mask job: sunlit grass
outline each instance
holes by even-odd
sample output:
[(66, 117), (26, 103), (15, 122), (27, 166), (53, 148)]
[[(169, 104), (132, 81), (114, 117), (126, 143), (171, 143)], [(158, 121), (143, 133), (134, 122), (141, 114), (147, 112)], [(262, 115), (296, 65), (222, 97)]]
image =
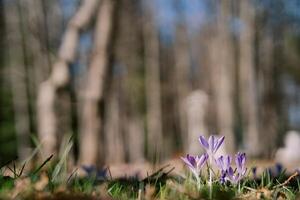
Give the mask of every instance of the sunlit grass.
[[(246, 177), (241, 183), (240, 189), (236, 186), (231, 185), (230, 183), (222, 184), (215, 180), (212, 184), (212, 194), (210, 197), (210, 188), (209, 181), (203, 177), (199, 190), (197, 185), (197, 181), (189, 172), (179, 175), (169, 175), (170, 167), (163, 168), (141, 180), (135, 177), (130, 177), (113, 180), (109, 178), (99, 181), (96, 176), (81, 177), (69, 174), (66, 179), (53, 180), (53, 174), (57, 166), (60, 161), (52, 161), (48, 159), (39, 165), (31, 172), (19, 174), (22, 170), (23, 166), (18, 167), (11, 163), (3, 167), (0, 171), (0, 199), (10, 199), (14, 198), (21, 199), (29, 199), (36, 196), (40, 199), (54, 198), (63, 195), (66, 199), (70, 198), (97, 199), (157, 199), (161, 200), (168, 199), (191, 200), (196, 199), (291, 199), (295, 199), (300, 190), (300, 182), (297, 173), (289, 176), (283, 172), (274, 177), (266, 170), (259, 178), (255, 179)], [(9, 171), (12, 176), (4, 175)]]
[[(142, 200), (162, 200), (173, 199), (184, 200), (207, 199), (218, 199), (222, 200), (231, 199), (297, 199), (300, 189), (300, 179), (297, 171), (292, 174), (288, 174), (285, 170), (281, 170), (275, 173), (268, 169), (264, 170), (261, 174), (254, 174), (250, 167), (238, 184), (233, 184), (228, 179), (225, 183), (220, 182), (220, 171), (207, 167), (199, 173), (199, 177), (195, 177), (195, 173), (187, 168), (180, 174), (173, 172), (174, 166), (167, 165), (150, 174), (143, 178), (135, 176), (112, 179), (109, 168), (99, 169), (88, 166), (83, 166), (79, 169), (67, 170), (67, 156), (72, 146), (71, 140), (66, 140), (65, 145), (58, 157), (51, 156), (32, 167), (28, 170), (27, 166), (33, 156), (25, 162), (17, 163), (13, 160), (0, 167), (0, 199), (116, 199), (129, 200), (133, 199)], [(87, 172), (84, 175), (78, 173), (79, 170)], [(209, 179), (209, 173), (213, 173), (213, 179)]]

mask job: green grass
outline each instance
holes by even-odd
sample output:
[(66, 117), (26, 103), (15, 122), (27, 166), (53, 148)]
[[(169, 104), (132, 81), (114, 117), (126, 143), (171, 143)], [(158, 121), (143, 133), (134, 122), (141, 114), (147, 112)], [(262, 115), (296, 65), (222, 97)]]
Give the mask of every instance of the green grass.
[[(71, 139), (66, 139), (57, 158), (51, 156), (44, 160), (38, 163), (33, 159), (39, 151), (39, 144), (27, 160), (18, 164), (13, 160), (0, 167), (0, 200), (5, 199), (47, 199), (51, 200), (60, 199), (93, 199), (106, 200), (110, 199), (131, 200), (175, 200), (218, 199), (222, 200), (239, 199), (300, 199), (298, 195), (300, 191), (300, 180), (298, 174), (289, 175), (284, 171), (274, 177), (267, 169), (260, 177), (253, 179), (249, 172), (247, 177), (243, 179), (240, 185), (233, 185), (229, 183), (224, 184), (220, 184), (218, 180), (214, 180), (212, 184), (212, 191), (209, 185), (207, 177), (201, 177), (201, 181), (198, 186), (197, 181), (189, 172), (175, 175), (171, 173), (174, 168), (168, 165), (163, 167), (141, 180), (137, 177), (126, 177), (112, 180), (109, 169), (102, 169), (99, 174), (96, 170), (92, 170), (85, 176), (79, 175), (79, 169), (75, 169), (68, 173), (67, 158), (73, 144)], [(32, 162), (34, 167), (27, 167), (32, 165)]]
[[(0, 199), (98, 199), (143, 199), (148, 200), (153, 199), (162, 200), (173, 199), (184, 200), (207, 199), (223, 199), (221, 200), (238, 199), (296, 199), (300, 189), (300, 181), (298, 175), (291, 176), (287, 176), (284, 172), (273, 178), (266, 170), (258, 179), (245, 178), (242, 182), (240, 187), (229, 184), (221, 184), (215, 180), (212, 186), (212, 195), (210, 195), (210, 189), (208, 184), (203, 176), (200, 186), (200, 190), (197, 186), (196, 181), (188, 172), (186, 177), (179, 175), (169, 175), (172, 169), (171, 166), (164, 167), (152, 174), (141, 180), (135, 177), (122, 178), (114, 180), (108, 177), (100, 179), (94, 174), (84, 177), (78, 177), (76, 170), (68, 175), (64, 167), (64, 162), (60, 160), (51, 160), (54, 158), (50, 157), (42, 162), (30, 171), (25, 173), (24, 170), (25, 165), (17, 165), (12, 162), (4, 166), (0, 170)], [(5, 176), (4, 172), (10, 172), (11, 176)]]

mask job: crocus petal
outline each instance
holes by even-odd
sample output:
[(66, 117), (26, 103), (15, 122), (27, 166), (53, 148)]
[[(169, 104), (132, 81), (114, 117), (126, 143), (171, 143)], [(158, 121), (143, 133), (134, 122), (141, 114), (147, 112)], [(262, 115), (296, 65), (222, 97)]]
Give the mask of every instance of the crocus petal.
[(217, 159), (215, 160), (216, 164), (221, 170), (226, 171), (228, 170), (231, 164), (231, 158), (228, 154), (227, 156), (221, 156)]
[(199, 158), (198, 165), (196, 165), (200, 168), (202, 168), (206, 162), (208, 158), (208, 154), (204, 153), (206, 154), (201, 155)]
[(238, 169), (239, 169), (243, 166), (241, 164), (239, 155), (237, 154), (235, 158), (235, 162)]
[(183, 162), (188, 165), (191, 166), (191, 165), (188, 159), (184, 157), (180, 157)]
[(181, 159), (182, 159), (184, 163), (188, 165), (188, 167), (193, 168), (195, 168), (195, 164), (194, 166), (193, 163), (191, 163), (189, 159), (186, 157), (181, 157)]
[(244, 153), (240, 153), (240, 152), (236, 154), (236, 164), (238, 172), (243, 176), (246, 172), (245, 164), (246, 160), (246, 154)]
[(223, 143), (225, 138), (225, 136), (222, 136), (222, 137), (218, 139), (214, 148), (214, 153), (218, 152), (217, 151)]
[(196, 166), (196, 158), (195, 157), (188, 154), (187, 155), (186, 157), (187, 159), (191, 164), (192, 166)]
[(221, 156), (217, 159), (215, 159), (217, 165), (221, 168), (222, 168), (223, 164), (223, 156)]
[(232, 156), (227, 155), (226, 163), (225, 166), (226, 164), (226, 169), (228, 169), (230, 167), (232, 158), (230, 157)]
[(202, 136), (200, 136), (199, 139), (200, 144), (206, 149), (209, 149), (209, 145), (205, 138)]
[(212, 135), (211, 135), (208, 140), (209, 146), (209, 148), (212, 154), (214, 152), (215, 140), (214, 136)]
[(235, 175), (234, 174), (234, 171), (232, 167), (229, 167), (228, 171), (228, 175), (231, 176)]
[(244, 167), (246, 160), (246, 154), (244, 152), (242, 155), (242, 161), (241, 162)]

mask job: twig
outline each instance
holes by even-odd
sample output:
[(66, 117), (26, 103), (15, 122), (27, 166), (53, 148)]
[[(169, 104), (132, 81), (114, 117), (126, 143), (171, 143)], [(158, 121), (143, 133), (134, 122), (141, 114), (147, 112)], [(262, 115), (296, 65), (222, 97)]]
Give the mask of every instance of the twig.
[(280, 184), (274, 187), (275, 188), (281, 187), (286, 185), (294, 178), (300, 174), (296, 171), (295, 173), (290, 176), (287, 180)]

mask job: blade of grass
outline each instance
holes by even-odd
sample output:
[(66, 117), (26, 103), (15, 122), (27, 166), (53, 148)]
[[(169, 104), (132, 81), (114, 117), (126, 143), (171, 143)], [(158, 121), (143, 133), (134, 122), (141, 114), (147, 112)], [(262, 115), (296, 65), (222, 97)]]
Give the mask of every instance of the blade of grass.
[(53, 154), (47, 158), (36, 170), (32, 173), (32, 175), (36, 175), (49, 161), (53, 158)]

